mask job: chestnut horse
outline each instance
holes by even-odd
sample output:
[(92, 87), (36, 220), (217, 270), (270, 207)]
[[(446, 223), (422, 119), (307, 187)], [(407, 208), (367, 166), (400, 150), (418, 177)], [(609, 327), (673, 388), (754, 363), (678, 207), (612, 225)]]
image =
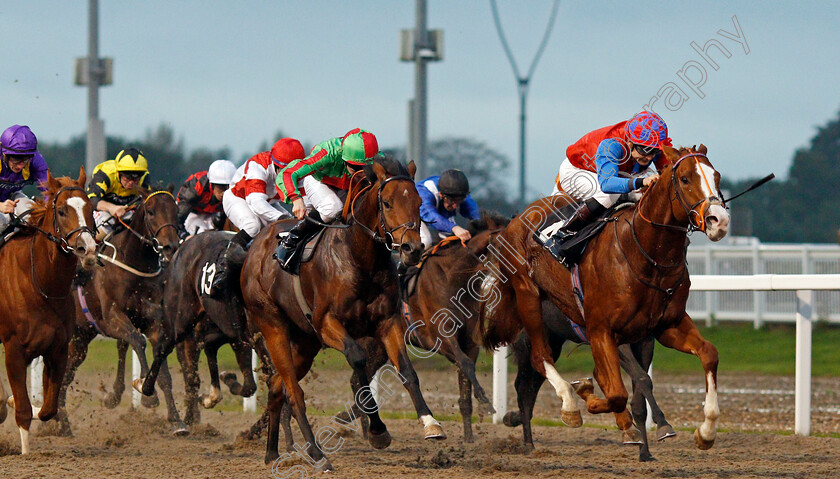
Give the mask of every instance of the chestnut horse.
[(0, 297), (0, 338), (5, 348), (6, 368), (13, 396), (8, 399), (9, 405), (15, 408), (15, 419), (20, 432), (22, 454), (29, 454), (29, 430), (33, 414), (26, 383), (28, 363), (42, 355), (44, 364), (43, 383), (43, 404), (37, 415), (44, 422), (57, 414), (59, 392), (67, 363), (68, 345), (74, 326), (72, 314), (73, 303), (70, 286), (80, 258), (85, 269), (92, 268), (95, 263), (96, 245), (94, 237), (92, 207), (84, 189), (86, 174), (82, 167), (78, 179), (56, 178), (48, 174), (46, 200), (37, 200), (26, 223), (21, 226), (21, 230), (0, 249), (0, 263), (4, 271), (0, 278), (0, 288), (4, 292)]
[[(89, 343), (98, 334), (118, 339), (119, 364), (113, 393), (107, 394), (104, 403), (107, 408), (117, 407), (125, 388), (125, 354), (128, 344), (137, 352), (143, 374), (149, 371), (145, 353), (147, 336), (154, 345), (160, 332), (163, 264), (171, 260), (180, 243), (176, 224), (177, 209), (174, 197), (168, 190), (142, 192), (133, 216), (123, 230), (115, 232), (99, 257), (105, 261), (105, 266), (94, 271), (92, 277), (81, 286), (84, 295), (74, 292), (76, 319), (76, 326), (70, 347), (69, 366), (66, 373), (60, 403), (59, 425), (62, 435), (70, 435), (70, 425), (64, 408), (68, 386), (74, 381), (75, 372), (85, 359)], [(178, 415), (171, 389), (171, 378), (167, 369), (161, 382), (168, 409), (168, 418), (175, 434), (184, 434), (188, 431)], [(157, 405), (157, 398), (145, 398), (143, 404), (150, 407)]]
[[(404, 264), (413, 265), (419, 261), (421, 251), (419, 207), (421, 202), (413, 181), (416, 168), (412, 161), (408, 168), (392, 159), (378, 159), (365, 168), (364, 177), (357, 173), (351, 182), (344, 210), (345, 227), (327, 229), (312, 260), (301, 265), (299, 279), (281, 269), (272, 256), (277, 243), (277, 233), (289, 226), (289, 221), (275, 223), (263, 229), (251, 247), (241, 274), (241, 284), (249, 328), (260, 331), (277, 372), (270, 378), (268, 403), (269, 425), (265, 460), (268, 464), (278, 458), (279, 421), (283, 404), (289, 400), (294, 415), (308, 445), (308, 453), (321, 469), (333, 469), (316, 442), (306, 414), (303, 391), (298, 383), (309, 370), (318, 351), (325, 346), (342, 351), (364, 387), (369, 385), (365, 352), (355, 339), (370, 336), (381, 342), (413, 401), (427, 439), (444, 439), (443, 429), (433, 417), (421, 393), (417, 376), (410, 362), (404, 342), (406, 328), (399, 309), (396, 271), (391, 250), (397, 250)], [(368, 394), (359, 406), (367, 413), (371, 424), (370, 443), (376, 448), (388, 447), (391, 438), (375, 407), (369, 407), (373, 398)]]
[[(532, 344), (530, 359), (534, 368), (551, 383), (563, 403), (561, 412), (564, 418), (580, 417), (571, 387), (554, 368), (542, 318), (541, 298), (550, 299), (566, 316), (586, 330), (595, 364), (594, 376), (607, 399), (595, 397), (592, 383), (584, 380), (576, 391), (585, 399), (589, 413), (615, 413), (620, 430), (632, 427), (632, 418), (626, 408), (628, 396), (620, 375), (618, 345), (636, 343), (652, 336), (665, 346), (699, 357), (705, 372), (706, 394), (703, 423), (695, 432), (695, 442), (700, 449), (709, 449), (714, 443), (719, 412), (717, 393), (717, 349), (701, 336), (685, 309), (690, 283), (686, 263), (687, 232), (701, 230), (714, 242), (726, 236), (730, 218), (721, 201), (719, 186), (720, 176), (708, 160), (706, 146), (697, 148), (663, 149), (671, 165), (662, 170), (659, 180), (649, 188), (633, 209), (620, 210), (610, 218), (604, 230), (588, 244), (578, 268), (584, 299), (579, 309), (573, 289), (571, 272), (554, 259), (534, 238), (535, 232), (545, 222), (549, 212), (570, 203), (569, 197), (559, 196), (538, 200), (516, 218), (495, 241), (504, 247), (501, 261), (511, 270), (502, 301), (482, 317), (483, 340), (488, 347), (511, 342), (523, 326)], [(514, 317), (497, 313), (512, 308), (518, 312)]]

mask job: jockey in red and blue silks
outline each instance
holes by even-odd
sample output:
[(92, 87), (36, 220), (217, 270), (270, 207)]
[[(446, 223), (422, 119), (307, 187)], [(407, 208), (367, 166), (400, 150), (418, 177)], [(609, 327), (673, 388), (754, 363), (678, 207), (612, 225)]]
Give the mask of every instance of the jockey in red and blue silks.
[(661, 147), (671, 145), (667, 126), (660, 116), (653, 112), (643, 111), (633, 116), (630, 120), (592, 131), (567, 148), (566, 158), (562, 163), (556, 179), (553, 194), (560, 194), (561, 190), (573, 199), (582, 203), (575, 213), (557, 233), (544, 244), (553, 254), (560, 239), (580, 229), (617, 202), (622, 194), (634, 192), (655, 182), (659, 176), (657, 172), (668, 164)]
[(2, 162), (0, 173), (0, 229), (4, 228), (10, 220), (9, 214), (14, 213), (18, 215), (31, 208), (33, 202), (21, 191), (26, 185), (35, 184), (42, 192), (46, 191), (45, 184), (47, 180), (48, 168), (44, 158), (37, 150), (37, 138), (28, 126), (14, 125), (5, 130), (0, 137), (0, 155)]
[(462, 171), (453, 169), (445, 171), (439, 176), (432, 176), (416, 184), (417, 190), (422, 202), (420, 207), (421, 227), (421, 242), (428, 248), (447, 236), (454, 235), (463, 241), (468, 241), (471, 236), (467, 230), (457, 225), (453, 219), (457, 213), (470, 220), (480, 218), (480, 213), (477, 204), (469, 194), (469, 183)]

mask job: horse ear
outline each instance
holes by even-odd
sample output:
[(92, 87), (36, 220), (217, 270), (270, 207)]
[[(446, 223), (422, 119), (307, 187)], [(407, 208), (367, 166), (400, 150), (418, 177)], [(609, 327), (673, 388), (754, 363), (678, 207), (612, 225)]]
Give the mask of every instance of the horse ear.
[(80, 187), (85, 188), (86, 178), (86, 172), (84, 166), (80, 166), (79, 176), (76, 182)]
[(408, 171), (411, 178), (414, 180), (417, 169), (415, 162), (411, 160), (408, 165)]
[(172, 194), (174, 193), (175, 187), (174, 183), (171, 182), (167, 185), (166, 190), (167, 191)]
[(387, 177), (387, 172), (383, 166), (379, 163), (375, 161), (372, 165), (372, 167), (373, 171), (377, 177), (379, 181), (384, 181)]
[(60, 189), (61, 185), (59, 181), (54, 177), (48, 168), (46, 185), (50, 191), (56, 191)]
[(697, 151), (705, 155), (706, 153), (707, 155), (707, 148), (704, 144), (700, 144), (700, 145), (697, 149)]
[(674, 164), (679, 158), (680, 156), (678, 150), (672, 147), (668, 146), (663, 146), (663, 153), (668, 161), (668, 163)]

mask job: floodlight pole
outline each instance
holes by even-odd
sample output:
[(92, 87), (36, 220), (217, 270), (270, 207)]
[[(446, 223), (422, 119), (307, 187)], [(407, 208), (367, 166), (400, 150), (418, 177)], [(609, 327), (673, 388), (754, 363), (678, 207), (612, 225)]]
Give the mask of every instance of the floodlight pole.
[(89, 38), (87, 65), (88, 69), (88, 121), (86, 151), (86, 171), (89, 178), (95, 166), (105, 160), (106, 150), (104, 131), (104, 123), (99, 117), (99, 99), (98, 92), (104, 73), (98, 54), (98, 0), (89, 0)]

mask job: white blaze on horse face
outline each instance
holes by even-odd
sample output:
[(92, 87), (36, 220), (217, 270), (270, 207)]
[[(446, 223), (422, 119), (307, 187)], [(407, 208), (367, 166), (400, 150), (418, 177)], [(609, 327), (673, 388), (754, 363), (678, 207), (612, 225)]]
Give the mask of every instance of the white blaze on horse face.
[[(713, 241), (719, 241), (727, 234), (730, 221), (730, 214), (722, 205), (714, 204), (709, 206), (705, 214), (706, 225), (704, 233)], [(717, 196), (711, 189), (713, 184), (716, 171), (710, 166), (697, 161), (696, 166), (697, 172), (704, 197), (708, 198), (713, 196)]]
[(545, 377), (555, 389), (557, 396), (562, 399), (563, 402), (561, 410), (569, 412), (574, 412), (578, 411), (577, 403), (574, 398), (572, 386), (566, 381), (561, 376), (554, 367), (554, 365), (544, 361)]
[(705, 400), (704, 411), (705, 420), (699, 429), (700, 436), (707, 441), (713, 441), (716, 437), (716, 429), (717, 423), (720, 413), (718, 402), (718, 398), (715, 381), (712, 372), (707, 372), (707, 391)]
[[(72, 207), (75, 211), (78, 219), (79, 227), (88, 227), (84, 213), (85, 200), (78, 197), (73, 197), (67, 200), (67, 204)], [(95, 241), (90, 232), (84, 231), (79, 234), (85, 245), (86, 250), (93, 251), (96, 247)]]

